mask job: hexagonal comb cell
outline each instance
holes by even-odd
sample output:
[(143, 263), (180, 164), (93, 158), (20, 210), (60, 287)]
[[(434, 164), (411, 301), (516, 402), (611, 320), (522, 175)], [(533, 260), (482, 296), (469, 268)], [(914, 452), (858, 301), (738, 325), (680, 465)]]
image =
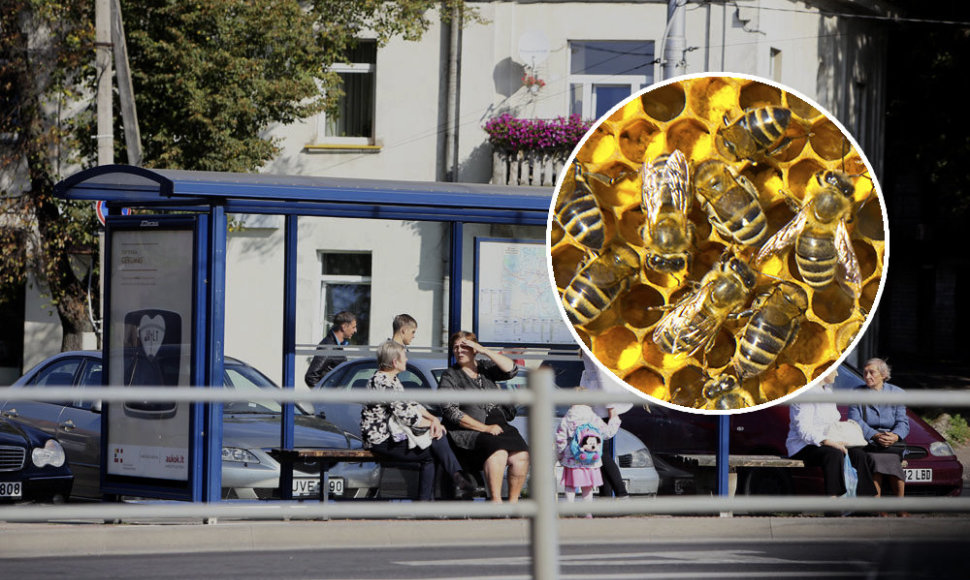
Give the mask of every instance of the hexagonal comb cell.
[[(590, 181), (607, 227), (607, 244), (625, 244), (638, 254), (641, 269), (622, 283), (622, 288), (597, 318), (575, 330), (599, 360), (634, 388), (661, 401), (696, 409), (715, 408), (702, 392), (705, 382), (724, 374), (738, 376), (737, 363), (746, 326), (751, 319), (764, 320), (780, 328), (790, 323), (795, 329), (767, 366), (740, 382), (758, 405), (792, 393), (823, 374), (856, 339), (875, 303), (885, 267), (886, 232), (883, 205), (863, 158), (837, 126), (814, 105), (782, 88), (751, 80), (711, 75), (670, 83), (632, 98), (596, 129), (576, 155), (585, 171), (609, 178)], [(702, 162), (713, 158), (726, 162), (732, 173), (716, 206), (728, 209), (718, 225), (693, 191), (694, 184), (664, 174), (658, 187), (647, 188), (654, 207), (650, 215), (641, 206), (642, 173), (640, 164), (676, 150), (685, 155), (691, 173)], [(752, 155), (725, 155), (716, 136), (745, 112), (760, 107), (779, 107), (790, 121), (781, 136), (781, 124), (762, 121), (775, 134), (752, 141)], [(561, 295), (569, 285), (587, 251), (554, 224), (550, 248), (555, 280)], [(747, 215), (752, 197), (761, 208), (767, 234), (759, 244), (741, 247), (730, 234), (748, 227), (757, 218)], [(669, 353), (654, 339), (660, 327), (698, 335), (694, 352)], [(844, 228), (859, 265), (856, 279), (848, 279), (834, 240)], [(803, 308), (762, 297), (782, 283), (799, 287), (808, 299)], [(645, 241), (639, 231), (651, 219), (669, 234)], [(657, 259), (682, 255), (682, 239), (688, 239), (689, 266)], [(730, 138), (740, 141), (752, 136), (734, 131)], [(562, 189), (571, 191), (571, 181), (567, 178)]]

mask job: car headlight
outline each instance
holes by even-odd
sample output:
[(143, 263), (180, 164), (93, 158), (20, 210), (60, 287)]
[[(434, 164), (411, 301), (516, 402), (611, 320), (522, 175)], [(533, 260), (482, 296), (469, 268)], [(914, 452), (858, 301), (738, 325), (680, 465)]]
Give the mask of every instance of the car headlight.
[(251, 452), (245, 449), (229, 447), (222, 447), (222, 460), (230, 462), (239, 462), (260, 464), (259, 458)]
[(66, 457), (62, 446), (56, 439), (49, 439), (42, 448), (34, 448), (31, 455), (32, 460), (35, 466), (42, 467), (49, 465), (55, 467), (59, 467), (64, 464)]
[(628, 455), (630, 461), (626, 461), (626, 457), (622, 456), (618, 457), (620, 465), (624, 467), (637, 468), (644, 468), (653, 467), (654, 465), (652, 457), (648, 449), (644, 447), (641, 447)]
[(952, 449), (950, 445), (943, 441), (937, 441), (930, 444), (929, 449), (930, 454), (934, 456), (954, 456), (955, 454), (954, 450)]

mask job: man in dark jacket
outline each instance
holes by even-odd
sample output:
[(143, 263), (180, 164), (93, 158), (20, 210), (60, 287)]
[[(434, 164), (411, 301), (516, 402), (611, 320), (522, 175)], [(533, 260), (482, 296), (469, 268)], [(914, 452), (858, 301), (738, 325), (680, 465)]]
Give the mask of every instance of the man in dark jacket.
[[(331, 329), (319, 344), (324, 345), (348, 345), (350, 338), (357, 332), (357, 323), (356, 316), (348, 311), (342, 311), (335, 315)], [(305, 383), (311, 388), (315, 387), (320, 380), (332, 369), (346, 360), (346, 357), (321, 354), (313, 358), (305, 375)]]

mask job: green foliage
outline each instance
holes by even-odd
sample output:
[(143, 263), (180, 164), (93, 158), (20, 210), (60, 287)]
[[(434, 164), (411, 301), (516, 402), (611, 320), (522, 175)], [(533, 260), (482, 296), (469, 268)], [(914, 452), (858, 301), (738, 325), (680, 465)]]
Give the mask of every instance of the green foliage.
[[(360, 0), (298, 2), (293, 0), (201, 0), (189, 3), (166, 0), (122, 0), (145, 162), (150, 167), (242, 172), (255, 170), (278, 154), (278, 145), (264, 135), (272, 124), (293, 122), (327, 109), (332, 115), (342, 93), (340, 76), (331, 70), (364, 33), (375, 36), (381, 46), (394, 36), (417, 40), (430, 26), (430, 11), (440, 3), (430, 0), (407, 0), (395, 2)], [(461, 3), (451, 0), (446, 6)]]
[(97, 225), (90, 203), (71, 203), (53, 198), (53, 183), (91, 161), (79, 154), (81, 140), (91, 135), (77, 130), (87, 125), (92, 111), (80, 105), (94, 78), (93, 4), (85, 0), (6, 0), (0, 10), (0, 184), (0, 210), (5, 217), (0, 232), (0, 292), (18, 292), (30, 271), (45, 281), (64, 327), (63, 349), (79, 345), (80, 333), (89, 328), (86, 304), (89, 269), (71, 267), (77, 256), (96, 256)]
[[(384, 44), (395, 35), (417, 40), (429, 27), (436, 7), (447, 17), (455, 13), (476, 20), (475, 10), (466, 10), (462, 0), (305, 0), (196, 0), (121, 0), (146, 166), (215, 171), (253, 171), (274, 157), (279, 147), (264, 135), (273, 124), (290, 123), (328, 108), (332, 113), (341, 94), (339, 76), (330, 69), (365, 32)], [(1, 0), (0, 5), (0, 216), (0, 304), (6, 289), (21, 289), (30, 271), (46, 282), (64, 329), (63, 349), (79, 347), (81, 331), (90, 330), (87, 307), (90, 276), (96, 276), (98, 226), (90, 202), (66, 202), (52, 197), (55, 182), (94, 163), (94, 3), (90, 0)], [(89, 257), (95, 268), (78, 268), (78, 256)]]
[(962, 445), (970, 441), (970, 426), (962, 415), (956, 414), (950, 418), (949, 427), (944, 435), (948, 442), (957, 446)]

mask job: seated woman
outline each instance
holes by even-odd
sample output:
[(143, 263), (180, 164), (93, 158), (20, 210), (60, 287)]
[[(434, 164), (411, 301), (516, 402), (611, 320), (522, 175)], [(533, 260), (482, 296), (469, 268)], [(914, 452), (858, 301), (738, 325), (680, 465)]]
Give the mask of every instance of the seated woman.
[[(874, 459), (874, 479), (877, 495), (882, 495), (887, 480), (894, 496), (904, 497), (905, 475), (901, 465), (901, 456), (905, 448), (904, 439), (909, 433), (910, 428), (905, 405), (873, 404), (867, 405), (855, 404), (849, 407), (848, 418), (858, 423), (862, 429), (864, 437), (869, 443), (865, 449)], [(859, 389), (870, 389), (883, 392), (904, 392), (900, 387), (884, 382), (890, 378), (890, 368), (884, 360), (874, 357), (865, 363), (863, 374), (866, 385), (857, 387)]]
[[(450, 403), (443, 406), (443, 416), (449, 426), (451, 439), (460, 452), (466, 454), (475, 465), (483, 465), (488, 490), (492, 502), (501, 502), (502, 479), (508, 466), (508, 493), (510, 502), (517, 502), (529, 470), (528, 446), (517, 430), (508, 424), (515, 416), (515, 406), (484, 403)], [(450, 338), (450, 347), (456, 359), (456, 364), (445, 371), (441, 378), (439, 389), (470, 390), (499, 390), (494, 381), (509, 380), (517, 374), (517, 367), (511, 359), (478, 344), (474, 333), (459, 331)], [(485, 356), (490, 360), (476, 360), (478, 354)]]
[[(446, 432), (439, 419), (417, 402), (398, 401), (389, 403), (368, 403), (361, 410), (361, 428), (364, 448), (370, 450), (381, 458), (395, 461), (414, 462), (420, 464), (418, 500), (432, 500), (436, 465), (450, 475), (459, 491), (470, 495), (477, 488), (462, 476), (460, 465), (444, 436)], [(406, 369), (407, 357), (404, 346), (389, 339), (379, 347), (377, 355), (378, 370), (369, 381), (368, 389), (404, 391), (397, 374)]]
[[(825, 495), (836, 497), (846, 493), (843, 469), (844, 457), (848, 455), (851, 463), (858, 473), (858, 480), (856, 494), (860, 496), (873, 496), (876, 492), (872, 479), (872, 460), (861, 446), (847, 447), (844, 441), (829, 439), (826, 435), (832, 426), (840, 421), (841, 415), (834, 403), (795, 403), (790, 406), (790, 428), (786, 444), (789, 457), (801, 460), (808, 466), (817, 466), (823, 469)], [(815, 388), (828, 393), (838, 374), (834, 367), (831, 372), (822, 378), (822, 384)]]

